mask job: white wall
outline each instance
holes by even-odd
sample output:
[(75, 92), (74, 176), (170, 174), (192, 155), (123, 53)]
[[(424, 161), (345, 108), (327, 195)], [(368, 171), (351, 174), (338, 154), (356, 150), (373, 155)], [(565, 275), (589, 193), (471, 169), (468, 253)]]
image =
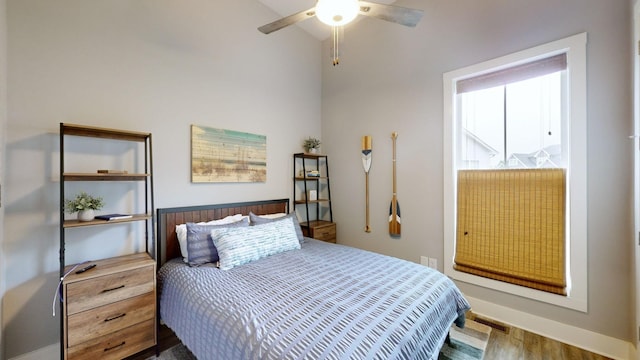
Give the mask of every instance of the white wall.
[[(7, 61), (6, 40), (7, 36), (6, 7), (6, 0), (0, 0), (0, 185), (3, 185), (0, 189), (0, 224), (4, 223), (4, 208), (5, 188), (6, 190), (5, 181), (5, 141), (7, 114)], [(5, 274), (5, 268), (4, 249), (3, 242), (4, 236), (3, 231), (0, 231), (0, 274)], [(6, 289), (6, 281), (4, 276), (0, 276), (0, 299), (3, 299)], [(0, 358), (4, 351), (4, 333), (2, 327), (0, 327)], [(3, 314), (0, 310), (0, 324), (2, 324)], [(0, 300), (0, 309), (2, 306), (2, 300)]]
[[(166, 207), (291, 197), (292, 153), (301, 151), (302, 140), (308, 135), (320, 137), (321, 65), (321, 47), (317, 40), (295, 27), (267, 36), (257, 31), (257, 27), (279, 17), (254, 0), (136, 0), (9, 0), (7, 6), (8, 38), (8, 129), (6, 141), (6, 182), (3, 186), (3, 206), (6, 210), (2, 246), (6, 260), (2, 269), (2, 280), (7, 282), (2, 309), (5, 352), (0, 358), (11, 358), (58, 342), (59, 319), (52, 317), (51, 306), (58, 275), (59, 148), (57, 130), (61, 122), (146, 131), (153, 133), (156, 207)], [(191, 184), (190, 179), (190, 124), (229, 129), (267, 135), (267, 183), (245, 184)], [(102, 237), (99, 231), (86, 231), (92, 244), (106, 244), (104, 252), (97, 246), (83, 247), (84, 239), (75, 239), (66, 252), (73, 259), (91, 259), (114, 255), (119, 251), (111, 239)]]
[[(459, 282), (462, 290), (471, 297), (634, 344), (634, 322), (628, 311), (633, 308), (631, 292), (633, 227), (632, 206), (633, 143), (627, 137), (632, 134), (630, 40), (631, 0), (608, 1), (592, 0), (486, 0), (427, 1), (403, 0), (396, 5), (425, 9), (424, 19), (413, 29), (373, 19), (364, 19), (346, 29), (340, 65), (334, 68), (329, 61), (328, 42), (323, 46), (323, 148), (331, 158), (332, 188), (334, 217), (338, 224), (338, 242), (396, 256), (418, 262), (420, 255), (438, 258), (441, 270), (443, 262), (443, 73), (586, 31), (588, 35), (587, 55), (588, 137), (588, 313), (578, 312)], [(402, 213), (402, 238), (389, 238), (387, 219), (392, 188), (391, 134), (394, 130), (400, 134), (397, 141), (398, 195)], [(372, 164), (370, 174), (370, 203), (372, 234), (364, 233), (365, 205), (364, 173), (360, 161), (362, 135), (373, 135)]]

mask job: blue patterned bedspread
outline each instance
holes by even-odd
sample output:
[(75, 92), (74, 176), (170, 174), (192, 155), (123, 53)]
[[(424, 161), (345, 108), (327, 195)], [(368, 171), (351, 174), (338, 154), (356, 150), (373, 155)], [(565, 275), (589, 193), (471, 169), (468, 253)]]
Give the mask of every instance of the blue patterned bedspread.
[(451, 324), (469, 309), (469, 305), (452, 281), (441, 273), (418, 264), (354, 248), (307, 239), (300, 249), (282, 253), (225, 271), (210, 266), (190, 267), (178, 259), (167, 262), (159, 272), (161, 319), (200, 360), (215, 359), (436, 359)]

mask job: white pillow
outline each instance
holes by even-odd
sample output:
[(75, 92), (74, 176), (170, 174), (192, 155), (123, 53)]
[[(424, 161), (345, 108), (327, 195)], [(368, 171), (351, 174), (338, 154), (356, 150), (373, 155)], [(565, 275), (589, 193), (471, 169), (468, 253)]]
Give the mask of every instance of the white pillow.
[(287, 213), (272, 213), (274, 214), (256, 215), (259, 217), (269, 219), (276, 219), (287, 215)]
[[(176, 225), (176, 234), (179, 242), (181, 253), (183, 257), (183, 262), (188, 262), (187, 234), (187, 228), (186, 224)], [(207, 222), (200, 222), (196, 224), (200, 225), (221, 225), (233, 223), (242, 220), (244, 216), (241, 214), (234, 215), (228, 216), (222, 219), (214, 220)]]
[(263, 224), (246, 227), (213, 229), (211, 232), (211, 236), (219, 256), (219, 264), (221, 270), (229, 270), (236, 266), (242, 265), (275, 254), (287, 251), (301, 248), (294, 226), (293, 220), (289, 217), (284, 219)]

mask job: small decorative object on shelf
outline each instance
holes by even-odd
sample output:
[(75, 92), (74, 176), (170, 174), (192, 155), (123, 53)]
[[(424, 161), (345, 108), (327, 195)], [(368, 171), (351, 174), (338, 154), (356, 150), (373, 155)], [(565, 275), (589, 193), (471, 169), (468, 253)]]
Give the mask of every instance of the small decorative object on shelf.
[(132, 215), (128, 214), (108, 214), (104, 215), (101, 215), (95, 216), (95, 219), (110, 221), (117, 220), (127, 219), (132, 218)]
[(100, 210), (104, 206), (104, 202), (102, 197), (94, 197), (90, 195), (85, 192), (81, 192), (72, 200), (65, 200), (65, 208), (68, 213), (71, 214), (78, 212), (78, 221), (90, 221), (94, 219), (94, 210)]
[(128, 171), (124, 170), (105, 169), (101, 169), (97, 170), (97, 173), (102, 174), (128, 174)]
[(92, 221), (95, 217), (95, 213), (94, 210), (90, 209), (86, 209), (88, 210), (83, 210), (79, 211), (77, 217), (79, 221), (84, 222)]
[(321, 144), (320, 140), (317, 139), (312, 137), (308, 137), (308, 138), (304, 140), (303, 145), (305, 152), (310, 153), (317, 153), (319, 149), (320, 144)]

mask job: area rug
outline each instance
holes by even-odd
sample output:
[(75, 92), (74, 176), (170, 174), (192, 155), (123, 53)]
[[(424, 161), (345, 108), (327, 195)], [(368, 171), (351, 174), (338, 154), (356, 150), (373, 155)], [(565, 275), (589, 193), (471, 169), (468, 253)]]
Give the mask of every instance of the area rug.
[(158, 357), (153, 356), (146, 359), (147, 360), (196, 360), (196, 358), (183, 344), (178, 344), (160, 353)]
[(445, 344), (440, 353), (439, 360), (482, 360), (486, 349), (491, 331), (491, 327), (468, 319), (463, 330), (453, 325), (450, 330), (450, 344)]
[[(444, 345), (439, 356), (439, 360), (482, 360), (488, 343), (489, 336), (491, 331), (490, 327), (468, 319), (466, 321), (465, 328), (460, 329), (453, 325), (450, 331), (450, 335), (451, 343)], [(183, 344), (179, 344), (162, 352), (157, 359), (154, 355), (146, 360), (196, 360), (196, 358)]]

